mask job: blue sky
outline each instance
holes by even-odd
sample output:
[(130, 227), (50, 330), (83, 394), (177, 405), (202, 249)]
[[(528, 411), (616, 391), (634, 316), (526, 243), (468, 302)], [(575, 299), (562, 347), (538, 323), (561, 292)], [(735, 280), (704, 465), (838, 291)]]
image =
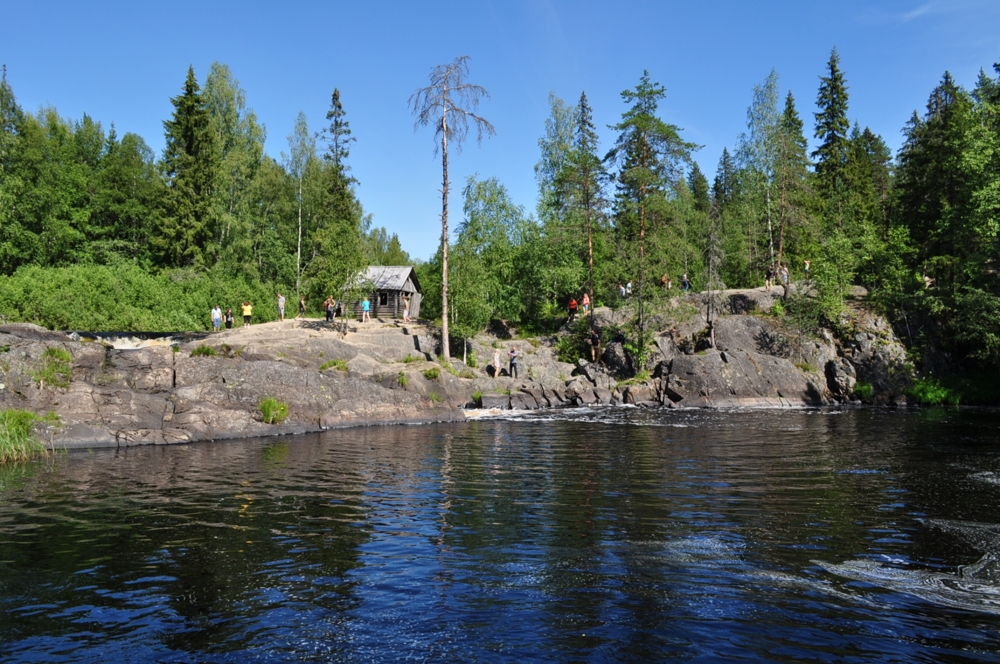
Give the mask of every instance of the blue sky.
[(360, 183), (359, 197), (376, 224), (398, 234), (406, 251), (425, 259), (435, 251), (440, 235), (440, 159), (434, 157), (431, 129), (414, 130), (407, 99), (426, 82), (430, 67), (469, 54), (472, 80), (492, 93), (480, 111), (495, 124), (498, 135), (478, 147), (473, 139), (451, 161), (452, 211), (461, 210), (460, 186), (468, 175), (496, 176), (529, 212), (537, 201), (534, 170), (551, 91), (573, 104), (586, 89), (605, 149), (614, 138), (606, 126), (617, 121), (624, 109), (619, 92), (635, 86), (644, 69), (667, 90), (660, 117), (683, 128), (683, 137), (704, 146), (695, 157), (710, 178), (724, 146), (732, 147), (743, 128), (752, 88), (776, 68), (783, 93), (791, 88), (810, 136), (818, 81), (833, 46), (837, 46), (849, 86), (851, 118), (881, 134), (893, 149), (899, 148), (901, 128), (914, 109), (923, 110), (928, 94), (946, 69), (970, 88), (978, 72), (1000, 59), (1000, 2), (989, 0), (846, 2), (593, 2), (589, 1), (379, 2), (360, 3), (308, 2), (7, 2), (0, 12), (0, 56), (20, 105), (30, 111), (52, 104), (65, 117), (78, 119), (86, 112), (107, 127), (138, 133), (159, 153), (163, 145), (162, 121), (171, 115), (170, 98), (180, 92), (189, 63), (201, 82), (213, 60), (228, 64), (247, 94), (247, 101), (268, 129), (267, 153), (279, 158), (298, 112), (304, 111), (314, 131), (321, 128), (333, 88), (338, 86), (356, 139), (350, 162)]

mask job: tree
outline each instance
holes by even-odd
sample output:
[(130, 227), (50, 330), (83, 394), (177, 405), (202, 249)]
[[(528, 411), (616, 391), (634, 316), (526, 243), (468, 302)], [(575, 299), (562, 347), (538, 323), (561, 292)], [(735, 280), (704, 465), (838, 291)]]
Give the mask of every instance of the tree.
[(308, 124), (305, 114), (300, 112), (298, 116), (292, 133), (288, 135), (289, 153), (283, 157), (290, 175), (297, 181), (298, 189), (297, 197), (298, 211), (298, 230), (296, 248), (296, 297), (301, 297), (302, 259), (303, 219), (303, 182), (310, 162), (316, 160), (316, 141), (309, 131)]
[(154, 243), (160, 252), (164, 263), (169, 266), (189, 266), (202, 267), (208, 264), (214, 251), (212, 244), (214, 225), (212, 201), (219, 161), (219, 155), (215, 139), (211, 131), (211, 118), (194, 75), (193, 67), (189, 67), (182, 94), (170, 100), (175, 108), (172, 119), (164, 122), (166, 141), (163, 158), (163, 167), (167, 182), (167, 189), (164, 214), (160, 218)]
[(456, 152), (460, 152), (462, 143), (467, 135), (470, 119), (477, 130), (477, 138), (480, 143), (484, 134), (491, 137), (496, 132), (491, 123), (476, 113), (481, 99), (490, 97), (485, 88), (468, 82), (468, 56), (460, 56), (450, 63), (437, 66), (431, 69), (429, 86), (417, 90), (409, 99), (409, 104), (416, 117), (415, 127), (433, 125), (435, 129), (435, 136), (440, 138), (443, 177), (442, 196), (442, 283), (441, 296), (442, 318), (442, 344), (445, 361), (450, 359), (448, 328), (448, 200), (449, 190), (448, 167), (448, 147), (451, 142)]
[(689, 162), (691, 153), (698, 146), (680, 139), (679, 127), (662, 121), (656, 114), (658, 103), (665, 95), (665, 88), (650, 80), (648, 71), (644, 71), (637, 88), (621, 92), (622, 100), (631, 105), (623, 114), (622, 121), (610, 127), (620, 133), (615, 145), (604, 158), (607, 162), (618, 166), (615, 223), (624, 249), (637, 258), (635, 269), (637, 280), (636, 294), (638, 303), (637, 334), (638, 366), (645, 361), (646, 341), (645, 301), (649, 295), (645, 289), (648, 275), (647, 254), (647, 233), (651, 228), (660, 226), (666, 222), (669, 210), (666, 204), (667, 185), (681, 179), (681, 164)]
[[(344, 173), (350, 170), (347, 161), (350, 151), (350, 147), (356, 140), (352, 135), (340, 97), (340, 90), (336, 87), (332, 93), (331, 106), (326, 115), (329, 124), (322, 133), (328, 144), (326, 158)], [(349, 178), (351, 182), (356, 182), (353, 178)]]
[(816, 161), (815, 168), (821, 192), (829, 204), (836, 206), (832, 202), (843, 186), (843, 171), (847, 161), (849, 121), (847, 117), (848, 103), (848, 90), (843, 72), (839, 69), (840, 59), (837, 50), (833, 48), (827, 66), (828, 74), (822, 77), (817, 99), (817, 105), (820, 110), (815, 115), (815, 136), (822, 142), (811, 155)]
[(696, 162), (694, 162), (689, 173), (687, 185), (692, 195), (696, 211), (707, 214), (710, 210), (711, 204), (711, 200), (709, 186), (707, 179)]

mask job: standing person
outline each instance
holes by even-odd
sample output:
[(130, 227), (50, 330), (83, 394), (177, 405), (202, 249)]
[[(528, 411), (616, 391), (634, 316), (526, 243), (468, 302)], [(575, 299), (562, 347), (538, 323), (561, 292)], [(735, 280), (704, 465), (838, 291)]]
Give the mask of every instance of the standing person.
[(661, 277), (660, 284), (662, 289), (667, 289), (668, 277), (666, 273), (664, 273)]
[(775, 270), (773, 264), (769, 264), (765, 270), (765, 291), (770, 292), (773, 283)]
[(366, 322), (370, 322), (370, 301), (366, 295), (362, 302), (362, 323)]
[(519, 352), (513, 345), (508, 353), (510, 366), (509, 373), (513, 378), (517, 379), (517, 365)]
[(410, 322), (409, 313), (409, 308), (410, 300), (408, 296), (403, 296), (403, 322)]
[(619, 282), (618, 286), (620, 298), (623, 299), (625, 298), (625, 287)]
[(226, 329), (232, 329), (234, 321), (234, 316), (231, 308), (227, 308), (224, 318), (225, 320), (225, 325)]
[(213, 332), (221, 332), (222, 317), (221, 307), (217, 304), (211, 311), (211, 316), (213, 327)]
[(568, 318), (567, 323), (572, 322), (575, 318), (578, 308), (578, 304), (575, 298), (571, 296), (569, 303), (569, 314)]
[(690, 281), (687, 273), (685, 272), (682, 276), (682, 290), (686, 292), (690, 290)]
[(597, 362), (597, 360), (600, 356), (600, 336), (595, 328), (592, 328), (591, 334), (589, 340), (590, 349), (592, 362)]
[(335, 297), (331, 295), (329, 300), (330, 320), (335, 323), (336, 315), (338, 308), (338, 302)]
[(632, 295), (632, 284), (631, 280), (628, 280), (625, 287), (625, 296), (629, 299)]
[(590, 305), (590, 301), (588, 293), (585, 292), (582, 297), (582, 306), (585, 317), (588, 313)]
[(280, 292), (276, 295), (278, 296), (277, 301), (279, 316), (279, 321), (284, 321), (285, 317), (285, 311), (286, 299)]
[(804, 260), (804, 271), (805, 279), (807, 280), (809, 279), (809, 275), (811, 262), (810, 260)]
[(789, 284), (789, 271), (787, 265), (781, 267), (781, 277), (783, 285), (787, 287)]
[(496, 348), (494, 351), (493, 358), (494, 378), (499, 378), (501, 370), (500, 349)]
[(252, 313), (252, 305), (247, 301), (242, 302), (242, 313), (244, 321), (244, 327), (248, 327), (251, 323)]
[(306, 309), (306, 305), (304, 296), (300, 296), (299, 305), (299, 309), (298, 318), (305, 318)]

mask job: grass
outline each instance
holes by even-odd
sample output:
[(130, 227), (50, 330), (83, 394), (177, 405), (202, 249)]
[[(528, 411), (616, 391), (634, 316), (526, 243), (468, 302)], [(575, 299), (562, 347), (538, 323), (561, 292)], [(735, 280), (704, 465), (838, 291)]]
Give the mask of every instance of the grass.
[(471, 397), (473, 401), (478, 403), (481, 399), (483, 394), (482, 391), (478, 391), (473, 392), (471, 396)]
[(439, 378), (441, 373), (439, 368), (434, 367), (423, 372), (424, 377), (428, 380), (434, 380)]
[(809, 373), (817, 373), (818, 371), (817, 367), (809, 363), (805, 362), (797, 362), (793, 364), (802, 371)]
[(401, 387), (406, 388), (408, 384), (408, 380), (406, 374), (401, 371), (398, 375), (397, 379), (398, 383)]
[(443, 401), (442, 397), (438, 396), (437, 394), (432, 392), (431, 394), (430, 392), (429, 399), (430, 399), (432, 403), (439, 403)]
[(0, 463), (5, 463), (26, 461), (44, 453), (45, 449), (32, 433), (32, 426), (39, 418), (32, 412), (23, 410), (11, 409), (0, 411)]
[(272, 397), (267, 397), (260, 400), (259, 407), (263, 422), (274, 425), (280, 424), (288, 416), (288, 408), (287, 404)]
[(332, 367), (344, 372), (348, 372), (349, 368), (346, 360), (340, 359), (335, 359), (323, 363), (318, 370), (324, 371)]
[(199, 356), (212, 357), (217, 355), (217, 352), (215, 348), (203, 344), (193, 349), (190, 355), (192, 357)]
[(419, 356), (413, 356), (408, 353), (405, 357), (398, 361), (407, 364), (424, 360), (426, 358)]
[(858, 382), (855, 386), (853, 394), (856, 398), (866, 403), (870, 403), (872, 400), (874, 390), (872, 385), (868, 383)]
[(47, 384), (55, 387), (68, 388), (72, 377), (71, 365), (72, 355), (64, 348), (56, 346), (46, 348), (42, 355), (41, 366), (31, 375), (41, 389)]

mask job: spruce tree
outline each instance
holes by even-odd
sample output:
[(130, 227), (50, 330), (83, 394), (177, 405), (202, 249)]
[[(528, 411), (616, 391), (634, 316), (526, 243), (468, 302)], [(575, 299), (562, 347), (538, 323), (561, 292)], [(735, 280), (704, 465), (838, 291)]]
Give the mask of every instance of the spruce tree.
[(160, 253), (163, 264), (174, 267), (187, 266), (204, 266), (211, 263), (216, 250), (211, 241), (214, 236), (212, 201), (219, 160), (215, 139), (211, 131), (211, 119), (193, 71), (193, 67), (189, 67), (182, 94), (170, 100), (175, 108), (172, 119), (163, 122), (166, 136), (163, 165), (167, 183), (164, 210), (158, 224), (154, 244)]
[(810, 195), (808, 181), (810, 163), (807, 154), (807, 142), (803, 132), (803, 123), (797, 112), (793, 95), (790, 90), (786, 95), (785, 106), (779, 121), (778, 154), (776, 169), (779, 191), (779, 226), (778, 259), (779, 263), (783, 262), (786, 249), (786, 238), (789, 234), (802, 240), (807, 231), (808, 212)]
[(840, 59), (835, 47), (827, 64), (828, 74), (822, 77), (817, 99), (818, 112), (814, 114), (816, 122), (815, 135), (821, 142), (819, 146), (811, 155), (815, 160), (816, 164), (815, 168), (822, 192), (829, 202), (843, 184), (843, 171), (847, 161), (849, 121), (847, 117), (848, 103), (848, 90), (843, 72), (840, 69)]
[(720, 157), (712, 187), (712, 202), (719, 210), (720, 214), (724, 212), (733, 199), (735, 188), (736, 168), (733, 159), (725, 146), (723, 152)]
[(696, 211), (707, 214), (711, 206), (711, 202), (709, 186), (707, 179), (696, 162), (694, 162), (688, 177), (688, 187), (691, 192), (693, 198)]
[(329, 125), (323, 130), (323, 134), (328, 144), (328, 149), (325, 158), (346, 174), (350, 169), (347, 163), (351, 145), (356, 140), (353, 136), (341, 101), (339, 88), (335, 88), (332, 94), (331, 106), (326, 115)]

